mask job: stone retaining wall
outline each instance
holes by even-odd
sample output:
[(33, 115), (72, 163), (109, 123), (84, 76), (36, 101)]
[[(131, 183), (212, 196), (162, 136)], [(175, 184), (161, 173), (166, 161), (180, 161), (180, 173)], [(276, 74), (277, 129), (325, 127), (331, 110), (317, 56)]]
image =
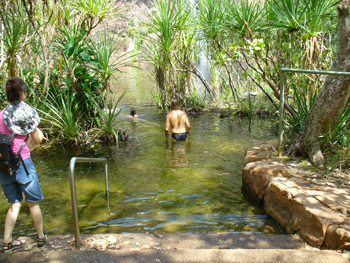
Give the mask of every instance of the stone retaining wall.
[(310, 245), (320, 248), (341, 249), (350, 248), (350, 193), (348, 189), (340, 189), (333, 187), (321, 187), (305, 179), (304, 173), (306, 169), (301, 164), (294, 161), (284, 161), (277, 157), (277, 147), (278, 139), (264, 143), (260, 146), (248, 149), (245, 159), (243, 173), (243, 183), (264, 206), (265, 212), (269, 215), (276, 221), (286, 234), (298, 234)]

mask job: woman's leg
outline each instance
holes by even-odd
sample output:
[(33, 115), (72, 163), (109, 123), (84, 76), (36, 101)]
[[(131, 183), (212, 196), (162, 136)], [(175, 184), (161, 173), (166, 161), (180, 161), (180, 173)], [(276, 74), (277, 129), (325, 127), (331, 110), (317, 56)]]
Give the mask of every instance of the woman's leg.
[(4, 243), (10, 243), (12, 240), (12, 233), (16, 223), (21, 206), (22, 202), (18, 202), (16, 203), (12, 203), (7, 213), (5, 221), (4, 234)]
[(43, 219), (41, 211), (39, 204), (39, 202), (29, 202), (27, 201), (28, 206), (30, 210), (31, 216), (32, 214), (33, 221), (37, 231), (37, 234), (38, 238), (44, 238), (43, 227)]

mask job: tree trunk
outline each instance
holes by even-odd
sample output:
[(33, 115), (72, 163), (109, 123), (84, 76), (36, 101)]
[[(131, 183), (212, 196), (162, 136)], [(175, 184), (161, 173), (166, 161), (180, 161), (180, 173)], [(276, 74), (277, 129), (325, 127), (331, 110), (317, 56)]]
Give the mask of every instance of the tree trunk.
[[(343, 110), (347, 103), (350, 93), (350, 77), (346, 76), (328, 75), (307, 117), (292, 149), (292, 154), (298, 156), (309, 157), (310, 161), (316, 166), (321, 166), (325, 164), (325, 160), (320, 148), (319, 141), (319, 136), (323, 133), (332, 130), (335, 126), (341, 115)], [(350, 41), (349, 24), (349, 0), (340, 0), (338, 5), (339, 21), (339, 45), (337, 54), (331, 70), (334, 71), (350, 72), (350, 50), (349, 45)]]

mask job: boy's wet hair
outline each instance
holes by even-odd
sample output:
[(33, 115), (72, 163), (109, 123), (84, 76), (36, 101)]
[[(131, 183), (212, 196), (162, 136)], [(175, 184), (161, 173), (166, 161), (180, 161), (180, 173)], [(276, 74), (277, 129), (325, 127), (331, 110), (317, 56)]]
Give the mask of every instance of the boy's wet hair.
[(172, 99), (171, 102), (171, 110), (180, 110), (180, 105), (177, 99)]

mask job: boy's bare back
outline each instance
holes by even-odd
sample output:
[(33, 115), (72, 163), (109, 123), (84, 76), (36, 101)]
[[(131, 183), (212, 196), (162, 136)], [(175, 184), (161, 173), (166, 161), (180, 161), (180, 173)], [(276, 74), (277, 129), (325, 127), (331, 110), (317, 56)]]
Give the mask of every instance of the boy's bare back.
[(187, 135), (188, 133), (189, 135), (191, 126), (186, 113), (180, 109), (180, 105), (178, 101), (176, 99), (172, 99), (171, 102), (171, 111), (166, 115), (166, 119), (165, 132), (166, 137), (169, 137), (169, 129), (171, 126), (172, 137), (177, 141), (181, 140), (185, 140), (187, 139)]
[(190, 124), (186, 113), (184, 111), (180, 110), (173, 110), (167, 114), (166, 119), (166, 130), (169, 130), (169, 126), (171, 126), (171, 129), (172, 133), (182, 133), (186, 132), (186, 125), (188, 128), (187, 130), (189, 131)]

